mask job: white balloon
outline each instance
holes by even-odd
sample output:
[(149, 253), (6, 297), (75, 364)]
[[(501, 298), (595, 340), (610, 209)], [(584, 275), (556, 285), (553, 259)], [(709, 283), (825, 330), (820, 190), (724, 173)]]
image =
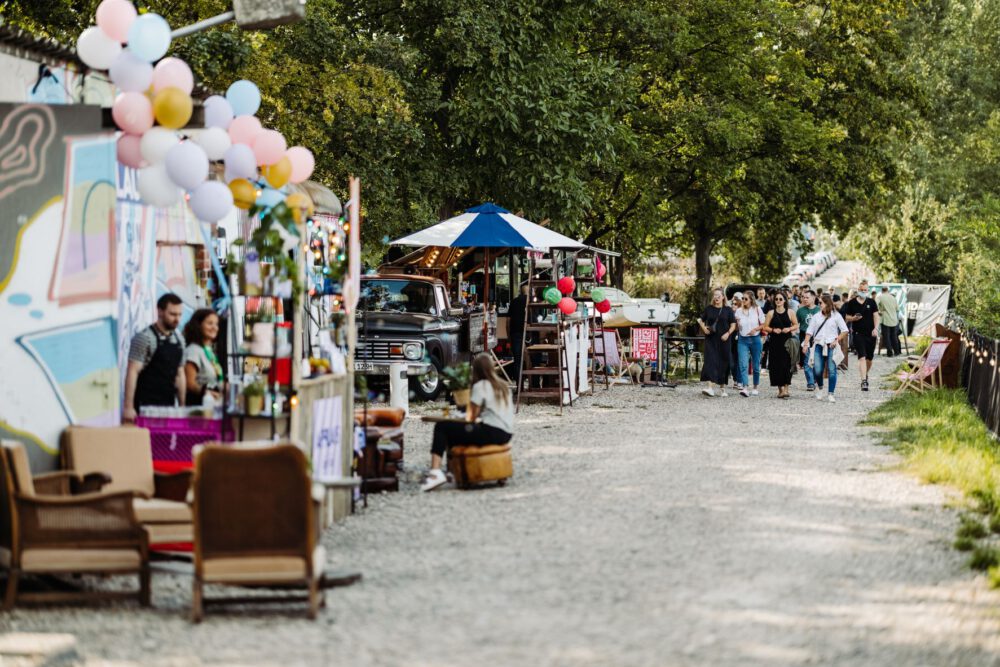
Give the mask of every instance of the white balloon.
[(165, 159), (167, 152), (179, 143), (180, 139), (176, 132), (162, 127), (154, 127), (144, 132), (140, 142), (140, 151), (144, 160), (151, 165), (162, 163)]
[(166, 168), (163, 164), (156, 164), (144, 168), (139, 171), (138, 190), (144, 202), (150, 206), (164, 207), (172, 205), (181, 199), (182, 191), (171, 180), (167, 173)]
[(195, 135), (194, 139), (204, 150), (209, 160), (215, 161), (223, 159), (226, 152), (231, 147), (231, 140), (227, 131), (219, 127), (210, 127), (210, 128), (200, 131)]
[(204, 115), (206, 127), (218, 127), (223, 129), (227, 129), (235, 117), (231, 106), (225, 97), (214, 95), (207, 98), (204, 103)]
[(135, 56), (130, 50), (124, 49), (115, 59), (110, 66), (109, 71), (111, 81), (123, 92), (145, 92), (151, 85), (153, 73), (153, 68), (151, 64)]
[(203, 222), (217, 222), (226, 216), (233, 207), (233, 197), (230, 188), (218, 181), (207, 181), (196, 188), (191, 194), (189, 204), (196, 217)]
[(166, 156), (165, 166), (170, 179), (178, 186), (187, 190), (193, 190), (203, 183), (208, 178), (209, 165), (206, 153), (200, 146), (191, 141), (185, 141), (170, 149)]
[(257, 174), (257, 167), (255, 158), (251, 148), (243, 144), (233, 144), (226, 152), (224, 157), (225, 163), (225, 180), (228, 182), (237, 178), (246, 178), (250, 180), (256, 180)]
[(109, 37), (99, 28), (95, 26), (91, 26), (82, 32), (77, 43), (77, 52), (81, 60), (90, 68), (101, 70), (107, 70), (122, 50), (122, 45)]

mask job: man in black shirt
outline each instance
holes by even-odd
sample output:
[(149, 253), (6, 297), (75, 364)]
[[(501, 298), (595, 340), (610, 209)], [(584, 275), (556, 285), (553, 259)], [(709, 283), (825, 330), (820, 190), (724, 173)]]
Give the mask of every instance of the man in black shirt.
[(863, 391), (869, 391), (868, 376), (877, 347), (877, 338), (880, 325), (880, 318), (877, 304), (869, 295), (868, 283), (865, 279), (860, 284), (855, 298), (848, 302), (844, 307), (845, 321), (852, 327), (855, 350), (858, 358)]
[(523, 283), (520, 288), (519, 295), (512, 300), (508, 312), (509, 316), (508, 327), (509, 337), (514, 361), (512, 365), (513, 371), (509, 375), (515, 382), (517, 387), (520, 388), (520, 373), (522, 357), (522, 347), (524, 339), (524, 329), (528, 299), (527, 295), (528, 289), (527, 283)]

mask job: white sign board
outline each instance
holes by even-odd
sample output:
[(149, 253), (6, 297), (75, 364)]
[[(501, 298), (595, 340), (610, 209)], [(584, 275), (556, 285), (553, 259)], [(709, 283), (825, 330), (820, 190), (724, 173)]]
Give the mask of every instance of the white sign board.
[(343, 477), (342, 450), (343, 396), (314, 400), (312, 420), (313, 432), (312, 458), (313, 478), (318, 479), (335, 479)]

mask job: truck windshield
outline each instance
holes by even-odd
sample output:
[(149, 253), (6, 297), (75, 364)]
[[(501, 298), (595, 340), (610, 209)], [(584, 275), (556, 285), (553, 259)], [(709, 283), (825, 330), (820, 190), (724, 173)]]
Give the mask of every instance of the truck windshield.
[(434, 293), (432, 284), (418, 281), (398, 280), (367, 280), (362, 282), (359, 309), (371, 311), (391, 311), (437, 315)]

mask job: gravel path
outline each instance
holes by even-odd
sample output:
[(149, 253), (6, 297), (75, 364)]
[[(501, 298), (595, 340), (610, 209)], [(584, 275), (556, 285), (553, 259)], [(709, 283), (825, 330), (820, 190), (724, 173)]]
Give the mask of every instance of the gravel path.
[[(398, 493), (372, 498), (369, 507), (328, 532), (325, 538), (335, 566), (363, 569), (364, 583), (328, 593), (328, 606), (317, 623), (304, 620), (297, 611), (214, 613), (200, 626), (188, 625), (189, 584), (181, 577), (157, 576), (152, 612), (130, 606), (20, 610), (0, 618), (4, 630), (75, 632), (88, 665), (402, 665), (454, 667), (476, 664), (503, 665), (1000, 665), (1000, 596), (964, 567), (964, 556), (950, 548), (956, 522), (945, 491), (891, 471), (896, 457), (876, 445), (857, 421), (887, 395), (878, 389), (862, 395), (853, 368), (834, 405), (816, 402), (798, 386), (791, 401), (777, 401), (769, 386), (760, 398), (704, 398), (695, 384), (672, 390), (623, 387), (598, 392), (561, 416), (544, 403), (521, 409), (516, 434), (515, 478), (507, 487), (465, 492), (448, 489), (422, 495), (409, 483)], [(430, 427), (412, 419), (407, 428), (407, 458), (411, 466), (426, 465)], [(876, 369), (887, 373), (891, 364), (882, 360)]]

